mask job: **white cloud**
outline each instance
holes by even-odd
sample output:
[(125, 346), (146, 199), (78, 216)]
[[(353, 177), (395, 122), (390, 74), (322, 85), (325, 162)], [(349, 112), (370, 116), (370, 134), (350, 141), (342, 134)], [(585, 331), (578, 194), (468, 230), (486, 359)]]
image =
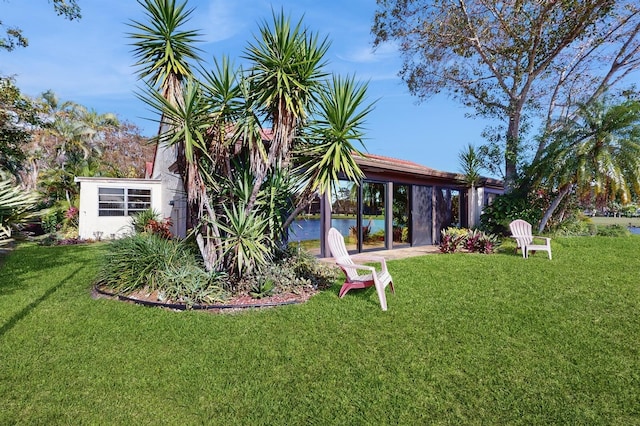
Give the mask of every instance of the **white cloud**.
[(231, 1), (217, 0), (211, 0), (206, 6), (202, 5), (195, 11), (193, 22), (197, 28), (201, 28), (205, 35), (205, 42), (216, 42), (225, 40), (235, 35), (242, 26), (242, 22), (236, 18), (236, 11), (237, 3)]
[(398, 57), (399, 53), (396, 43), (385, 43), (375, 48), (371, 46), (362, 47), (358, 47), (344, 54), (338, 54), (337, 56), (341, 59), (349, 62), (360, 63), (372, 63), (384, 61), (394, 57)]
[(253, 0), (237, 0), (233, 1), (225, 0), (209, 0), (206, 2), (195, 2), (196, 10), (194, 14), (193, 22), (196, 28), (201, 28), (205, 35), (205, 42), (210, 43), (227, 40), (239, 34), (245, 34), (256, 27), (256, 22), (261, 18), (265, 16), (265, 12), (269, 11), (271, 6), (269, 2)]

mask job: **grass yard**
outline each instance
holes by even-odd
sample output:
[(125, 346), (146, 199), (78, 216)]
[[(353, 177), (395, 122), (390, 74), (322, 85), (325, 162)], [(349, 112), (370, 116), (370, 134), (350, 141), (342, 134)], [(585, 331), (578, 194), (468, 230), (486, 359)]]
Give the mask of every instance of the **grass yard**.
[(590, 218), (592, 222), (599, 226), (616, 225), (627, 226), (640, 227), (640, 217), (611, 217), (598, 216)]
[(19, 247), (0, 263), (0, 424), (376, 424), (498, 424), (545, 425), (552, 424), (627, 425), (640, 424), (640, 236), (553, 239), (553, 261), (540, 252), (526, 261), (508, 249), (496, 255), (433, 255), (388, 262), (398, 293), (388, 296), (389, 312), (381, 312), (374, 289), (350, 292), (343, 300), (337, 299), (338, 285), (301, 305), (223, 315), (200, 312), (176, 312), (90, 298), (90, 287), (105, 246)]

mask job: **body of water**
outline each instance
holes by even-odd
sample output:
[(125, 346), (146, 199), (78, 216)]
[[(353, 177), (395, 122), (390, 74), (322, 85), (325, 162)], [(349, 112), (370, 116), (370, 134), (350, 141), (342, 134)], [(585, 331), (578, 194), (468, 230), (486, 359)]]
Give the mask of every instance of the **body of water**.
[[(289, 240), (293, 241), (320, 240), (320, 219), (302, 219), (294, 221), (289, 230)], [(339, 230), (343, 236), (348, 236), (351, 227), (356, 225), (356, 219), (332, 219), (332, 226)], [(384, 230), (384, 220), (380, 219), (376, 219), (370, 221), (372, 234), (380, 230)], [(365, 221), (365, 225), (369, 223)]]
[[(302, 219), (294, 221), (289, 230), (289, 241), (295, 241), (320, 240), (320, 219)], [(343, 236), (348, 236), (350, 231), (350, 227), (355, 226), (356, 223), (355, 219), (332, 219), (332, 226), (339, 230)], [(384, 220), (377, 219), (371, 221), (371, 234), (384, 229)], [(640, 235), (640, 227), (633, 227), (628, 227), (631, 233)]]

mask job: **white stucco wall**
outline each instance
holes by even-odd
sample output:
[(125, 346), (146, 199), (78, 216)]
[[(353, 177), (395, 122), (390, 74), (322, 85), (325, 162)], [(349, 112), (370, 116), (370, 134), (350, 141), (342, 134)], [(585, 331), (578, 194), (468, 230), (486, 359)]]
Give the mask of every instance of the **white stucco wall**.
[(474, 228), (480, 224), (480, 216), (482, 212), (483, 206), (484, 192), (485, 188), (481, 187), (477, 188), (468, 188), (468, 228)]
[(186, 235), (187, 211), (187, 199), (184, 189), (182, 178), (174, 169), (177, 156), (175, 146), (169, 146), (161, 145), (157, 147), (154, 162), (153, 173), (151, 177), (162, 181), (162, 195), (164, 202), (161, 209), (157, 210), (166, 218), (171, 218), (172, 225), (171, 230), (172, 234), (183, 239)]
[(151, 207), (154, 211), (163, 212), (162, 191), (162, 181), (154, 179), (128, 179), (85, 177), (76, 177), (75, 181), (80, 183), (79, 230), (79, 238), (84, 239), (97, 239), (97, 233), (101, 232), (101, 239), (118, 238), (131, 233), (131, 216), (98, 216), (98, 188), (122, 188), (145, 189), (151, 190)]

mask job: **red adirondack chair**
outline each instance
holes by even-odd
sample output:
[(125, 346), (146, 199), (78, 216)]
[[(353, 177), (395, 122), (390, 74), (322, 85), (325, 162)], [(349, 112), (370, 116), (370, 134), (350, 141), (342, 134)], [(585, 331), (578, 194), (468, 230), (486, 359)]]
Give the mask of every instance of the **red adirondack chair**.
[[(337, 265), (341, 268), (345, 275), (346, 279), (339, 292), (339, 297), (342, 298), (350, 289), (358, 289), (375, 286), (382, 310), (386, 312), (387, 308), (385, 289), (388, 285), (395, 294), (392, 278), (388, 272), (386, 262), (384, 258), (380, 256), (367, 256), (359, 255), (359, 260), (379, 262), (381, 265), (381, 271), (376, 271), (376, 267), (354, 263), (347, 251), (342, 234), (336, 228), (330, 228), (328, 235), (328, 242), (331, 253), (334, 258)], [(358, 270), (367, 272), (362, 275), (358, 274)]]

